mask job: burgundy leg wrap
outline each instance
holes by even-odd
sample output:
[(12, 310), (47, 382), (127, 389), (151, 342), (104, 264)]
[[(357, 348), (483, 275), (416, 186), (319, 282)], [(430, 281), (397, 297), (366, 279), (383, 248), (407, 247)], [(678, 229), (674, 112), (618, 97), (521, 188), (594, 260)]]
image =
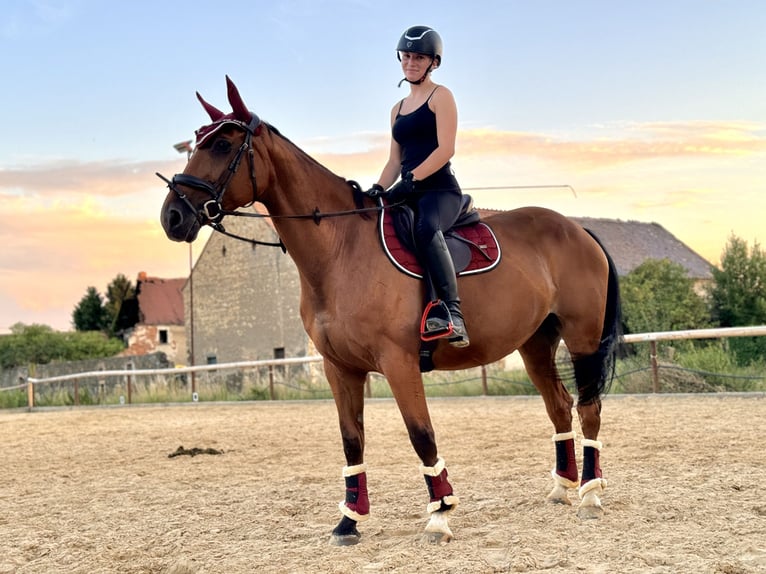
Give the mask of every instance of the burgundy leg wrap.
[(453, 489), (447, 478), (447, 471), (445, 467), (438, 476), (434, 476), (424, 475), (425, 480), (429, 491), (430, 500), (432, 503), (441, 501), (444, 497), (453, 495)]
[(345, 477), (346, 492), (345, 505), (353, 514), (364, 516), (369, 514), (370, 507), (367, 488), (366, 472), (362, 472), (353, 476), (349, 476)]
[(600, 466), (600, 451), (596, 448), (589, 446), (583, 446), (583, 467), (581, 484), (584, 484), (589, 481), (598, 478), (602, 478), (602, 472)]
[(556, 474), (572, 482), (576, 482), (578, 477), (578, 471), (575, 452), (575, 442), (574, 438), (555, 441), (556, 457)]

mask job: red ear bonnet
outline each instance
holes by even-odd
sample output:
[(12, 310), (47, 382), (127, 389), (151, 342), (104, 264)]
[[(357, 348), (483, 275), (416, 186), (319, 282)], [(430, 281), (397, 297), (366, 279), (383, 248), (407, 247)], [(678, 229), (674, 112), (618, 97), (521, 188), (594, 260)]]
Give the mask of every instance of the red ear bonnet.
[(215, 122), (221, 119), (225, 114), (220, 110), (210, 104), (203, 99), (199, 92), (196, 92), (196, 96), (212, 120)]
[(242, 122), (249, 123), (251, 120), (251, 113), (243, 101), (239, 93), (237, 88), (227, 74), (226, 78), (228, 99), (234, 113), (234, 117)]
[(234, 112), (226, 114), (204, 100), (198, 91), (196, 96), (210, 117), (213, 123), (202, 127), (196, 131), (196, 145), (200, 146), (221, 128), (228, 124), (234, 124), (254, 135), (258, 135), (260, 121), (256, 115), (251, 113), (243, 101), (236, 87), (229, 77), (226, 75), (228, 100)]

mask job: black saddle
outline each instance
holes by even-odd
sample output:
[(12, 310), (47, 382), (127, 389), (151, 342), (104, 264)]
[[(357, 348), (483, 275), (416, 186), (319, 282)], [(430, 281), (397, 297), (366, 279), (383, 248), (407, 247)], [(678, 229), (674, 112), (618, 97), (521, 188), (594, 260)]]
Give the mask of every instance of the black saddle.
[[(461, 227), (475, 224), (480, 222), (480, 215), (474, 206), (471, 195), (463, 194), (459, 215), (454, 225), (443, 233), (457, 273), (463, 270), (471, 263), (471, 243), (453, 231)], [(415, 217), (414, 210), (405, 203), (391, 208), (392, 221), (397, 235), (403, 246), (414, 253), (417, 253), (414, 231), (415, 225)]]

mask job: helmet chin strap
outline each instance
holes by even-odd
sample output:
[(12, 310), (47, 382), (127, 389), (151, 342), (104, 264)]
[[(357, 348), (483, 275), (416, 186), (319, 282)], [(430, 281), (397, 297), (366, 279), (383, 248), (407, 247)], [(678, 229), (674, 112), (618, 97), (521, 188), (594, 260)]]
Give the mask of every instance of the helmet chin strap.
[(413, 85), (418, 85), (423, 83), (426, 79), (428, 75), (433, 69), (434, 60), (432, 57), (432, 60), (423, 76), (419, 79), (415, 81), (409, 81), (406, 77), (401, 80), (397, 85), (397, 87), (401, 87), (401, 84), (405, 82), (405, 81)]

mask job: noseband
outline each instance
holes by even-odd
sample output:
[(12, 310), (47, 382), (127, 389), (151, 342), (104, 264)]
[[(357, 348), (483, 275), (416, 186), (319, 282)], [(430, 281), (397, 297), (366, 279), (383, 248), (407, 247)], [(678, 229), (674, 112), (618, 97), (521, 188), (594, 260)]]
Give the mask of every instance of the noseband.
[[(198, 132), (198, 145), (225, 124), (234, 124), (245, 131), (245, 138), (227, 169), (221, 176), (216, 184), (212, 184), (193, 175), (183, 174), (175, 174), (171, 181), (159, 173), (155, 174), (164, 181), (168, 186), (189, 208), (202, 226), (207, 225), (218, 231), (225, 232), (221, 221), (225, 214), (222, 205), (223, 197), (231, 180), (240, 166), (243, 156), (247, 152), (250, 169), (250, 177), (253, 190), (253, 200), (248, 205), (255, 201), (257, 192), (256, 178), (253, 154), (252, 138), (260, 132), (261, 121), (257, 115), (251, 112), (251, 120), (247, 123), (232, 119), (227, 119), (207, 128), (205, 134)], [(206, 193), (211, 197), (200, 208), (196, 207), (178, 185), (189, 187)]]

